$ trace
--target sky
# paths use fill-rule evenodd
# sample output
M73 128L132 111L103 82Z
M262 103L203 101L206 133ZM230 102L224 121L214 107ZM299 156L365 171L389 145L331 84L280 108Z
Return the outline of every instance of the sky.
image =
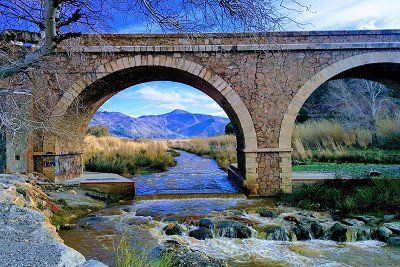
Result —
M379 29L400 29L400 0L298 0L303 6L310 6L309 11L299 12L291 12L290 17L301 25L300 27L294 24L286 25L286 30L356 30ZM180 109L195 113L200 113L226 117L226 115L220 107L210 98L199 90L183 84L162 81L142 84L129 88L121 92L110 99L102 106L101 110L116 111L121 112L131 116L136 117L143 115L154 115L167 113L175 109ZM125 25L118 25L116 30L121 33L131 33L146 32L154 27L149 28L133 23Z
M107 102L103 104L100 110L105 111L117 111L133 117L138 117L144 115L155 115L164 114L176 109L185 110L194 113L208 114L218 116L227 117L225 113L215 101L202 92L190 86L180 83L165 81L158 81L156 82L149 82L137 85L122 91L111 98Z

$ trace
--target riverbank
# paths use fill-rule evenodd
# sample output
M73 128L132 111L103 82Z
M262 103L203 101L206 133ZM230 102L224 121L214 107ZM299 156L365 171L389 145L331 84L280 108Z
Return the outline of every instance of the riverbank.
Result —
M391 244L397 242L399 234L394 227L398 227L399 221L396 214L388 213L386 217L381 216L366 216L361 214L341 215L334 213L309 211L278 203L273 199L246 199L245 197L217 198L188 197L194 190L209 190L218 189L222 196L225 190L218 183L228 183L227 175L210 159L200 158L182 151L181 158L177 158L177 165L167 172L141 176L133 178L137 184L142 183L141 196L149 196L163 192L177 192L186 198L180 199L136 200L131 203L119 204L107 208L91 216L82 218L77 221L78 227L71 230L61 230L60 234L67 244L86 255L93 257L113 266L134 254L151 259L164 253L172 253L177 261L172 266L246 266L250 265L259 266L279 265L277 266L344 265L356 266L362 264L367 256L373 266L398 266L400 262L400 247ZM120 248L122 239L125 254L115 254L115 247Z
M198 196L184 199L136 200L125 202L107 203L107 197L100 200L88 196L86 191L74 186L45 183L36 177L12 179L8 175L2 187L7 188L1 195L11 208L2 210L2 221L3 237L18 235L19 239L3 240L7 247L3 247L0 255L5 255L3 260L6 266L20 266L12 260L29 256L21 261L22 265L31 260L38 261L38 266L79 266L89 259L94 259L112 266L133 266L125 263L135 262L134 266L143 266L136 261L156 261L163 255L167 255L168 262L159 266L216 266L263 266L276 265L281 266L344 265L355 266L364 265L366 257L370 266L400 266L400 219L396 213L390 213L367 216L363 214L338 214L333 211L314 212L278 203L276 199L248 199L244 197L218 198L203 198ZM176 166L167 172L134 177L135 182L141 184L142 197L163 192L177 192L186 197L196 190L215 190L223 195L229 183L226 173L220 170L215 162L182 152ZM29 258L36 250L43 259ZM41 239L36 245L29 246L35 239ZM41 214L37 219L31 212ZM10 228L9 220L16 224ZM42 256L42 250L48 254ZM173 265L168 261L173 258ZM52 265L45 265L51 260ZM21 214L20 208L25 209Z
M398 229L399 219L392 216L381 217L357 215L340 217L326 212L314 212L281 205L270 199L247 199L243 198L215 199L191 198L193 199L174 199L135 201L131 204L115 206L89 217L80 219L79 225L85 226L73 230L60 232L61 236L77 250L92 248L88 253L110 265L116 264L115 254L110 254L111 248L122 238L129 240L130 249L140 252L146 251L148 258L160 253L169 252L178 254L179 263L173 266L309 266L319 265L352 266L400 266L400 247L394 245L399 235Z
M106 266L94 260L87 261L85 257L80 253L65 245L56 231L56 227L52 223L52 216L60 209L57 205L51 201L41 187L36 184L36 179L32 176L28 177L0 174L0 266L83 266Z

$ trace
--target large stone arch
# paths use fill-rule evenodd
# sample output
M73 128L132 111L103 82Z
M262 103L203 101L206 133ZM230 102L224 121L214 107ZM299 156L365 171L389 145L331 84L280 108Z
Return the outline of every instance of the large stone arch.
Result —
M308 80L297 92L291 101L284 115L281 125L279 139L279 147L282 149L291 149L291 139L297 115L301 108L312 93L324 83L335 78L335 77L340 78L345 77L343 74L357 68L365 66L372 66L375 64L400 64L400 52L371 52L357 55L343 59L327 67ZM369 78L366 76L360 76L363 78Z
M139 55L132 57L126 57L111 61L98 67L85 75L74 83L68 90L66 90L54 108L53 117L59 118L68 115L69 110L75 101L81 97L87 91L98 83L116 73L133 70L141 70L143 74L150 70L155 76L141 79L137 84L149 81L155 80L159 77L155 73L169 73L171 79L167 78L164 80L178 81L192 86L206 93L218 103L225 111L234 124L237 131L238 143L238 165L239 177L233 178L247 190L252 190L248 188L257 188L258 178L256 167L256 159L254 155L248 152L257 151L257 141L256 133L250 113L240 97L226 81L210 70L194 62L179 57L155 56L151 55ZM109 98L114 94L110 94L106 97L99 97L98 101L91 103L91 110L88 117L91 117L98 108ZM193 84L183 81L171 76L179 76L179 74L186 75L198 81ZM135 84L130 85L121 87L122 90ZM202 90L202 86L208 87L206 91ZM234 171L232 175L236 175Z

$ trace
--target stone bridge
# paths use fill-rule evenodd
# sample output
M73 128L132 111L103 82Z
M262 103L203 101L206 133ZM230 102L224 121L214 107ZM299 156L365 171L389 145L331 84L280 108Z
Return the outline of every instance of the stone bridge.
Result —
M314 90L329 80L348 77L370 79L392 86L400 86L400 31L394 30L376 31L350 31L294 32L255 34L213 34L188 36L179 34L151 35L114 34L106 35L86 35L81 38L81 46L73 48L83 52L86 58L79 71L70 65L67 53L61 50L51 58L66 71L73 81L66 90L59 92L59 98L55 101L53 114L62 120L57 124L69 129L74 137L66 141L49 134L44 134L40 144L28 144L27 170L34 168L34 157L46 162L46 156L54 157L39 170L56 179L66 179L79 174L82 170L81 155L82 143L89 121L98 108L113 95L131 86L145 82L162 80L180 82L191 86L207 94L221 106L234 124L237 135L237 146L238 164L230 168L229 175L249 194L255 196L271 196L283 192L291 192L291 138L296 117L301 107ZM72 173L66 169L74 165ZM76 109L83 111L76 115Z

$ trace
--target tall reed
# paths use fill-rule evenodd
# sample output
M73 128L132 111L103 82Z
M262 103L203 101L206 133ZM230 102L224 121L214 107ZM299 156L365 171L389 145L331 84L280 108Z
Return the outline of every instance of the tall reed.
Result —
M174 159L165 141L154 141L146 140L138 141L127 139L123 139L111 136L103 137L96 137L88 135L85 139L84 164L86 170L91 171L116 173L125 176L130 176L141 173L146 172L164 171L175 164Z

